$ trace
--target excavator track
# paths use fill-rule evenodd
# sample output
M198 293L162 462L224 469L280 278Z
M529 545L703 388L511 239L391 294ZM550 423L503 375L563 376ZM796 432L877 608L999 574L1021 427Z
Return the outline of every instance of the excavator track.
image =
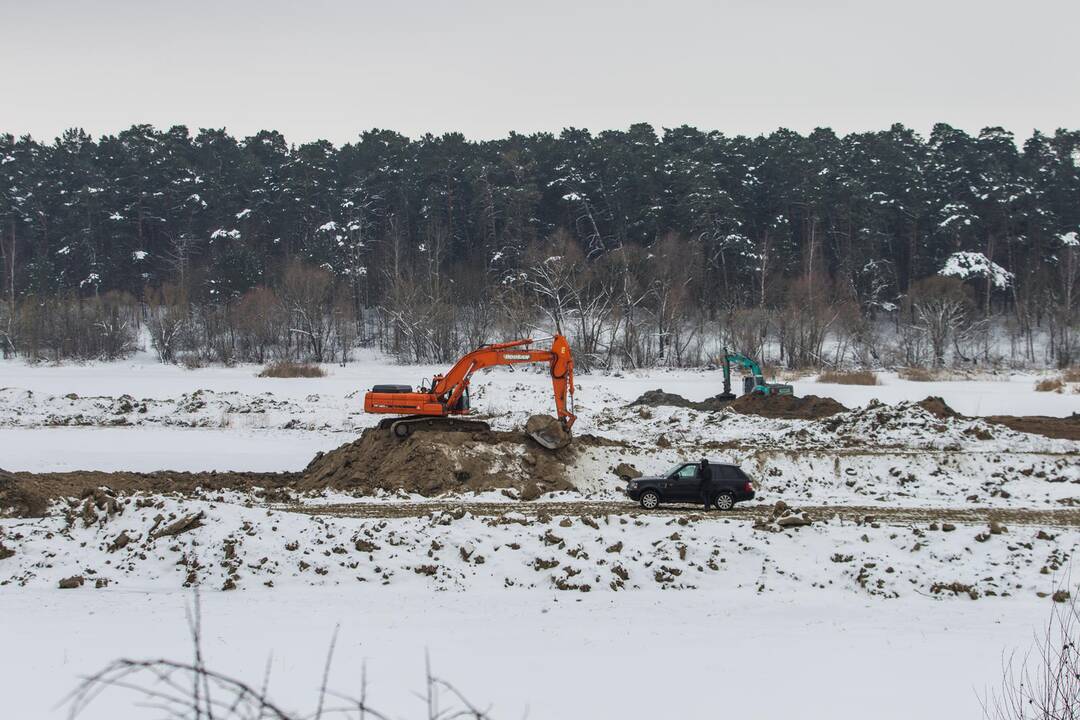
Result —
M396 438L405 439L415 432L431 431L448 432L463 432L467 433L491 431L490 425L482 421L449 417L417 415L404 417L388 418L380 421L378 425L379 429L389 429Z

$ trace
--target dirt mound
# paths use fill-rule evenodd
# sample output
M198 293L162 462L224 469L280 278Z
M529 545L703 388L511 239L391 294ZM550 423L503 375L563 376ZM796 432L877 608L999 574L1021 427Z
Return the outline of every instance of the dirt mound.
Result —
M295 473L214 472L188 472L162 471L150 473L86 471L47 473L6 473L0 470L0 516L29 517L44 517L49 502L57 499L86 497L104 486L119 494L138 492L192 494L197 490L205 491L265 489L267 496L293 486L300 477Z
M679 395L665 392L661 389L647 391L630 403L628 407L640 406L657 407L664 406L681 407L706 411L718 411L729 405L733 400L724 398L719 395L712 397L700 402L691 401Z
M774 419L817 419L829 417L845 411L849 409L835 400L811 395L803 396L781 395L768 396L752 393L738 398L729 404L731 408L742 414L751 414Z
M575 454L572 447L557 451L544 449L523 434L493 431L472 433L432 431L419 431L404 439L395 438L390 431L370 427L356 440L315 458L304 471L295 489L306 491L328 488L353 492L393 491L402 490L429 496L449 492L515 489L523 499L533 499L544 492L572 489L565 470Z
M929 396L916 404L939 419L963 417L949 406L941 397L935 396Z
M48 503L47 497L22 483L15 475L0 470L0 517L41 517L45 515Z
M718 395L699 402L691 401L677 394L666 393L661 389L647 391L627 406L641 406L674 406L706 411L719 411L729 407L743 414L749 414L776 419L818 419L828 417L847 410L847 408L833 399L814 396L766 396L755 393L741 396L733 400Z
M694 403L679 395L665 392L661 389L647 391L628 405L631 406L638 406L643 405L651 407L667 406L682 407L694 407Z
M1070 416L1065 418L1042 416L991 416L984 418L988 422L1001 424L1015 431L1037 434L1052 438L1080 441L1080 414L1074 413Z

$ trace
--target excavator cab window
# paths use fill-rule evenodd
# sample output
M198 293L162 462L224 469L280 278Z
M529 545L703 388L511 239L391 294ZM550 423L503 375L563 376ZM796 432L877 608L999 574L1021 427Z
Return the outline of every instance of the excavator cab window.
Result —
M756 385L755 380L752 376L743 376L743 394L748 394L752 393Z
M459 398L453 409L454 412L463 413L467 412L470 408L469 389L467 385L462 394Z

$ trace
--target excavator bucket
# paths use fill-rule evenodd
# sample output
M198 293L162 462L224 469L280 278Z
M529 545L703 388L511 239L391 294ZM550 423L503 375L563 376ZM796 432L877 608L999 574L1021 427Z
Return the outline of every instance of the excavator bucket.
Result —
M535 415L530 417L526 424L526 433L538 443L544 447L553 450L557 450L568 446L572 439L572 435L558 419L548 415Z

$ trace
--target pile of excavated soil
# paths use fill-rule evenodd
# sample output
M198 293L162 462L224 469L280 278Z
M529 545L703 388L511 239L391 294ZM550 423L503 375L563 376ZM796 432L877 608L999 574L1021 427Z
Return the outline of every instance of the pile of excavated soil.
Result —
M718 395L699 402L690 401L679 395L665 392L660 389L648 391L629 404L629 407L645 405L651 407L668 406L681 407L705 411L719 411L729 407L738 412L776 419L818 419L828 417L847 410L845 406L834 400L815 396L766 396L755 393L741 396L735 399L726 399Z
M768 396L752 393L738 398L729 404L732 409L743 414L751 414L774 419L819 419L829 417L849 409L831 398L824 398L812 395L803 396L783 395Z
M45 515L49 498L22 481L13 474L0 470L0 517L40 517Z
M303 472L296 489L302 491L329 489L366 493L378 490L394 491L402 490L427 496L450 492L514 489L522 499L532 499L546 492L573 489L565 471L575 455L572 447L556 451L547 450L520 433L490 431L473 433L430 431L419 431L404 439L398 439L388 430L369 428L357 440L316 457Z
M679 395L665 392L661 389L647 391L630 403L627 407L642 406L655 407L666 406L681 407L699 410L712 411L718 411L729 405L733 400L722 398L718 395L699 402L691 401Z
M1065 418L1042 416L991 416L984 418L987 422L1001 424L1015 431L1044 435L1053 438L1080 441L1080 414L1074 413L1070 416Z

